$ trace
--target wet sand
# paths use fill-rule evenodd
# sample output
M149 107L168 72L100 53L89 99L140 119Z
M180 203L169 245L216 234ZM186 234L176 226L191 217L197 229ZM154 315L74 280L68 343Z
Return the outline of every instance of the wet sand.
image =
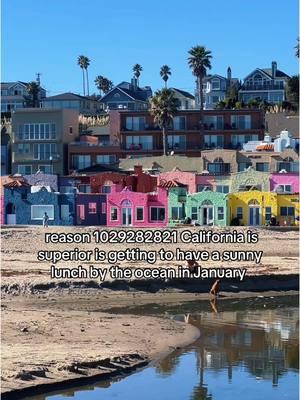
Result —
M46 392L50 388L61 384L74 386L93 377L103 377L108 378L121 373L128 373L171 351L177 347L183 346L195 340L199 333L197 329L187 324L175 322L166 318L130 315L117 315L112 312L115 307L128 307L151 303L164 304L175 304L198 300L208 299L208 290L210 283L193 279L177 280L170 282L113 280L108 277L106 282L87 280L69 281L51 280L49 276L49 263L37 261L36 252L41 249L66 249L71 245L44 244L43 230L35 228L3 228L2 233L2 386L3 399L20 395L15 391L30 388ZM299 235L298 231L276 232L260 230L260 240L254 250L264 250L264 256L259 265L244 262L243 267L247 268L247 280L239 284L230 281L222 283L221 298L238 298L261 295L273 296L297 293L298 285L298 243ZM222 249L241 249L239 244L217 246ZM180 244L180 248L193 250L200 245ZM124 263L127 267L134 268L147 266L140 263ZM49 230L66 232L73 228L50 228ZM174 267L174 263L159 262L159 266ZM142 248L157 249L157 245L148 244ZM168 249L174 250L178 245L163 245ZM216 245L204 245L207 250L215 249ZM91 244L79 246L86 249L93 248ZM125 249L126 245L117 245L114 249ZM243 249L251 249L251 245L243 245ZM103 248L107 251L111 247L107 245ZM242 266L232 262L230 266ZM102 268L109 267L104 261ZM90 227L81 231L91 231ZM204 266L214 266L211 262ZM63 264L72 266L72 262ZM175 266L181 264L175 261Z

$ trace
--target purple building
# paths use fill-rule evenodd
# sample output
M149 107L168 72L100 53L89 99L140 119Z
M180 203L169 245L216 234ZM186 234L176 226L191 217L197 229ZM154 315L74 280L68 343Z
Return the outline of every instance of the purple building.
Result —
M90 226L101 225L106 225L106 194L82 193L76 193L76 217L75 224L78 225Z

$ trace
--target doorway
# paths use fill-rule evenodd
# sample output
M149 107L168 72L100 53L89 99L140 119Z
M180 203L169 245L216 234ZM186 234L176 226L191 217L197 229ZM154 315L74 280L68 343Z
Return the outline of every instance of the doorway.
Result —
M131 226L132 224L132 204L130 201L126 200L124 201L123 201L121 205L122 207L122 225L125 226Z
M251 200L248 204L249 219L248 224L249 222L249 226L259 226L260 224L260 206L257 200Z
M201 225L210 225L208 226L214 225L214 207L211 201L207 200L203 202L200 208L200 219Z
M9 225L16 225L16 212L15 205L12 203L8 203L6 206L6 223Z

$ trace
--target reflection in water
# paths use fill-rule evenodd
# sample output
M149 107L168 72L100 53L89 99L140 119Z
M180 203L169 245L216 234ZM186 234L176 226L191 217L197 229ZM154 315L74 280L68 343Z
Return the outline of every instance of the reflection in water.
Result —
M59 395L47 395L43 398L54 400L62 399L66 396L74 396L75 400L110 399L135 400L139 399L148 400L153 399L172 400L176 399L203 400L227 400L232 399L253 400L277 400L286 399L293 400L298 398L299 339L298 341L299 327L298 307L289 307L273 309L264 308L260 310L251 309L234 311L221 311L222 301L211 301L211 312L206 306L205 311L173 315L174 319L194 325L200 330L200 338L191 345L183 349L176 350L154 367L149 367L126 378L108 382L100 382L94 385L69 391Z

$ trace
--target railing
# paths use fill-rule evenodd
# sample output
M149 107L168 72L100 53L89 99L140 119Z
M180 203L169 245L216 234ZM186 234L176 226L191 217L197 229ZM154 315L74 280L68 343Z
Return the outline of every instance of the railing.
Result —
M299 173L299 169L300 163L298 162L286 162L282 161L284 162L278 162L277 165L276 171L279 172L283 170L284 170L287 172L295 173Z
M86 147L102 147L100 148L107 147L119 147L120 145L116 143L108 142L97 143L81 142L74 142L70 143L71 146Z
M251 90L283 90L284 88L284 87L283 83L276 84L272 83L268 84L259 84L245 85L244 84L240 90L250 91Z

